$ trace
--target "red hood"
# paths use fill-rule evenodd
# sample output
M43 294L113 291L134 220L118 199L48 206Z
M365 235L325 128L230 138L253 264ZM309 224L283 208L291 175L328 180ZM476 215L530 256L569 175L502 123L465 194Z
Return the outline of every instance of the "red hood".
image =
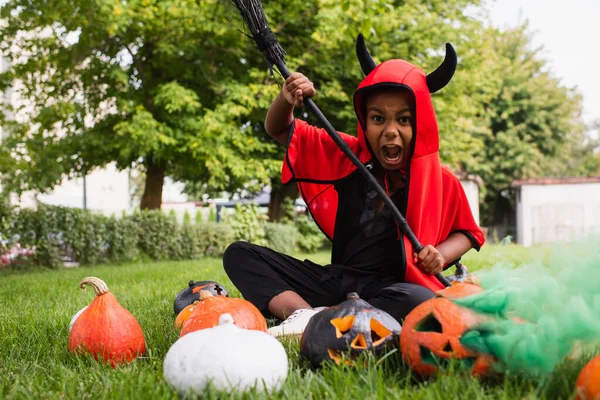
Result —
M354 105L358 120L358 141L362 149L370 150L365 134L364 95L366 91L376 90L380 86L396 86L405 88L413 94L415 103L413 128L414 146L407 170L407 180L408 190L405 217L409 226L422 245L437 245L446 239L453 231L465 231L474 237L476 247L483 243L483 235L473 219L469 206L459 199L465 196L458 180L446 169L442 168L439 157L439 133L431 94L445 86L453 76L456 66L456 54L451 45L446 44L446 56L441 66L428 75L412 64L400 59L388 60L376 66L368 52L361 34L357 41L357 54L363 70L367 76L359 85L354 97ZM434 290L444 287L434 276L423 273L413 262L413 247L405 236L404 239L406 262L405 281L420 284Z
M364 149L369 150L364 131L364 106L363 102L364 92L368 90L376 90L376 86L388 86L392 85L408 89L413 95L415 99L414 137L415 141L412 159L419 158L433 153L437 153L439 148L439 136L435 113L426 79L426 74L419 68L403 60L396 59L384 62L379 65L371 72L366 77L359 85L354 97L354 105L358 120L358 136L360 145Z

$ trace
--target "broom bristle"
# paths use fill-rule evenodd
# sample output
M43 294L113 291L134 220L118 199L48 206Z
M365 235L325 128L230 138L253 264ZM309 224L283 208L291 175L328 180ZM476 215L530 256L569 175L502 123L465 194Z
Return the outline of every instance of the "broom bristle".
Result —
M278 42L276 37L269 27L261 2L258 0L231 0L232 4L236 7L243 19L259 49L271 67L280 63L285 63L285 51Z

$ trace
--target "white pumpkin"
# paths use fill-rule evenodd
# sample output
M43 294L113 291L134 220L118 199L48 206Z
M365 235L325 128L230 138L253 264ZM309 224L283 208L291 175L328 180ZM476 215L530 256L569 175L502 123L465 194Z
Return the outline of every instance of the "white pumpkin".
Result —
M86 306L80 310L72 317L69 328L69 330L70 332L74 324L77 319L87 308L87 306Z
M288 359L285 350L279 341L262 331L242 329L234 325L232 316L226 313L220 316L219 325L215 327L192 332L178 339L167 352L164 362L164 377L167 383L173 387L182 395L193 393L202 395L210 381L217 390L231 390L246 391L256 386L258 392L270 392L278 390L286 379L288 371Z

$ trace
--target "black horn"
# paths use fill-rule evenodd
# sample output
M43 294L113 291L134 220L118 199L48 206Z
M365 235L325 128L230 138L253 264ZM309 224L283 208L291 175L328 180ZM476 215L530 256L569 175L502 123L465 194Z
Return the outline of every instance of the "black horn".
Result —
M376 66L376 64L369 53L367 49L365 41L363 35L359 34L357 38L356 45L356 53L362 69L365 75L368 75Z
M453 47L450 43L446 43L446 52L444 60L440 66L426 77L426 82L430 92L433 93L441 89L448 84L455 72L457 64L457 56Z

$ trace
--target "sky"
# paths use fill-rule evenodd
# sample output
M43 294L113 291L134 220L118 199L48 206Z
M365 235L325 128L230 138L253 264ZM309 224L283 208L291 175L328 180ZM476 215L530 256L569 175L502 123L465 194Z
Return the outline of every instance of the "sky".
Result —
M543 46L542 56L548 61L554 76L561 79L563 84L568 87L575 87L584 96L584 118L588 123L596 119L600 120L600 0L491 0L489 9L492 22L495 26L502 28L512 27L527 20L532 33L534 46Z

